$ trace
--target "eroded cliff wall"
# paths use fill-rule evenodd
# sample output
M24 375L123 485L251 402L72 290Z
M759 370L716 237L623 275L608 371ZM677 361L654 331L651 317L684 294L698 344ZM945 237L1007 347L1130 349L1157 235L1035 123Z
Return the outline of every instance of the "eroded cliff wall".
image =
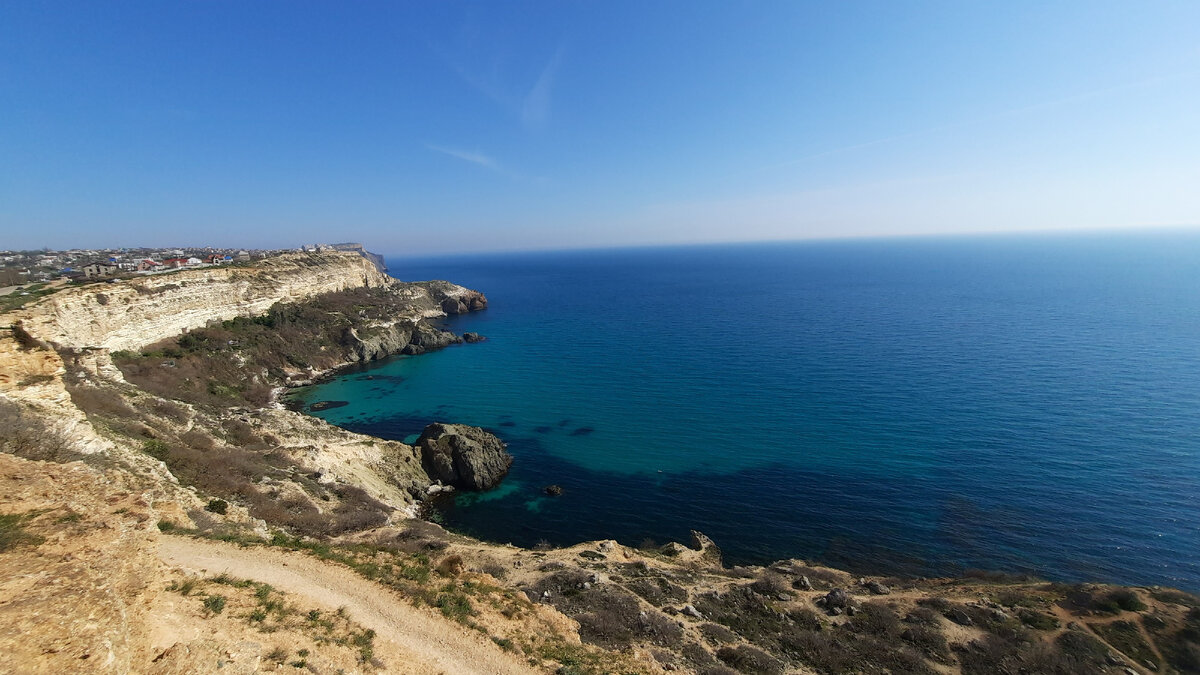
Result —
M34 306L15 313L11 318L34 337L62 348L136 349L204 325L209 321L261 314L276 302L301 300L318 294L360 287L384 286L394 282L367 259L353 252L287 254L255 263L253 267L216 267L151 276L116 283L96 284L62 290Z
M380 272L373 263L354 251L286 255L257 262L253 266L189 270L122 281L66 288L27 308L0 316L0 324L15 328L0 335L0 413L35 421L62 443L63 454L110 457L145 474L153 482L180 488L164 464L144 452L145 438L167 438L194 430L221 441L226 413L210 414L180 402L170 403L130 385L110 357L112 350L136 350L216 321L263 314L275 303L301 301L326 293L364 288L385 289L395 311L373 325L365 340L350 331L346 361L369 361L413 346L407 354L444 345L455 338L421 321L487 306L482 294L447 282L401 283ZM406 511L428 481L411 446L362 437L286 410L263 410L253 422L284 453L321 470L327 476L364 489L371 497ZM143 422L162 427L133 434L114 433L107 421L96 427L90 420L105 408L119 409L108 421L120 426L135 411L150 411ZM180 420L157 420L153 407L175 410ZM190 495L174 494L175 499L186 502Z

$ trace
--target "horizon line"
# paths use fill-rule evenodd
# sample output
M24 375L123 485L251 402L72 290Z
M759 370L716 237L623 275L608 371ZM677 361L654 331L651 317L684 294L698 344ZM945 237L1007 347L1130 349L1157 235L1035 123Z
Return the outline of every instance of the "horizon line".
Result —
M780 238L713 240L687 242L673 241L585 246L481 249L408 255L388 252L370 251L398 259L426 259L530 253L564 253L700 247L745 246L764 244L801 244L808 243L913 240L996 238L1034 236L1119 234L1166 234L1192 231L1200 235L1200 224L1172 224L1168 225L1095 227L1083 228L1048 228L1013 230L983 230L959 232L922 232L891 234L826 235Z

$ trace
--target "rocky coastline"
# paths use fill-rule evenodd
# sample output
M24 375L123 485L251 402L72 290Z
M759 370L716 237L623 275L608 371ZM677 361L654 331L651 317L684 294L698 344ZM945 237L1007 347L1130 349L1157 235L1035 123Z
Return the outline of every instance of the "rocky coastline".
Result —
M321 633L328 607L286 611L269 586L178 566L181 533L207 555L235 557L212 540L234 542L248 551L286 551L311 558L317 574L358 574L398 602L421 604L521 672L592 673L1129 673L1200 672L1200 599L1172 589L1058 584L1001 575L956 579L859 577L797 559L759 567L728 567L715 543L696 531L690 543L636 549L610 540L536 551L479 542L414 518L428 500L448 490L486 490L499 484L513 461L500 438L478 428L448 423L431 424L412 446L348 432L279 405L279 393L394 354L418 354L483 336L456 336L430 323L442 316L486 309L486 296L447 282L399 283L385 275L359 251L286 256L236 270L189 272L125 284L98 284L62 291L5 318L12 328L0 341L0 524L0 672L69 672L84 664L93 672L254 672L284 668L281 650L317 672L394 672L414 657L395 651L338 651L347 645L370 646L365 629L342 622ZM221 613L227 595L240 609ZM259 566L261 573L284 573L284 567Z

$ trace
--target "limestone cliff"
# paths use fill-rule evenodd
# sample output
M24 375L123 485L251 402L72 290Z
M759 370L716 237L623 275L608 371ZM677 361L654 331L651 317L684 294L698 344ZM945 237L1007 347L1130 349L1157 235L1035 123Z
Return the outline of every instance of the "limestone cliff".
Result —
M149 484L163 485L167 496L194 513L210 497L230 499L229 519L253 524L256 518L271 520L275 502L286 502L289 522L323 529L386 521L393 510L409 516L430 482L413 447L361 436L290 411L269 408L235 413L204 400L185 400L167 391L142 389L113 363L113 351L129 353L191 331L193 336L234 317L259 317L273 307L306 307L314 323L334 332L331 347L304 368L268 369L251 361L246 351L226 351L225 385L246 374L263 387L302 383L338 366L399 353L418 353L459 341L455 335L435 328L426 321L447 315L443 305L456 312L486 307L483 294L446 282L403 283L385 275L357 251L283 255L246 266L192 270L64 289L32 306L3 316L13 329L0 338L0 415L24 431L3 445L35 445L38 437L54 438L54 449L37 457L59 461L78 457L103 466L119 465ZM205 460L261 472L261 479L239 487L227 477L198 466ZM167 380L184 378L183 367L166 369L157 358L151 368ZM261 460L245 447L273 448L272 460ZM341 293L369 307L326 300ZM339 338L335 332L348 311L354 319Z
M341 243L339 244L333 244L332 248L339 251L350 251L358 254L370 261L381 272L388 272L383 256L366 250L364 246L359 243Z
M115 283L97 284L65 289L24 310L13 313L10 320L21 325L29 334L61 348L102 348L110 350L135 349L220 320L262 314L275 303L302 300L316 295L350 288L385 286L395 282L362 256L351 252L289 254L260 261L249 267L214 267L148 276Z

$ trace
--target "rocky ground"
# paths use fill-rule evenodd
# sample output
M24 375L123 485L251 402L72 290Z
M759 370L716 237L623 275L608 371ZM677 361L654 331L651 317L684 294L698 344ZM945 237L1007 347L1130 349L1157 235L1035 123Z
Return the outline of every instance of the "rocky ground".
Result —
M1200 601L1169 589L1055 584L1031 581L967 579L909 580L862 578L792 559L767 567L724 567L714 544L699 534L691 545L640 551L608 540L543 552L487 544L448 533L431 523L413 519L332 539L298 538L271 527L263 537L248 526L191 528L180 504L158 496L118 469L105 471L80 462L36 462L0 453L0 513L5 514L0 560L0 672L250 672L304 668L312 672L473 672L920 673L1102 673L1194 672Z
M606 540L555 550L526 550L474 541L413 517L431 495L446 489L482 489L500 480L511 462L499 438L462 425L432 425L414 446L350 433L272 404L275 391L346 363L443 346L459 341L426 322L432 317L486 307L483 296L445 282L398 284L336 257L288 260L213 281L181 276L166 290L105 292L105 287L61 290L53 306L25 308L0 343L0 616L0 672L292 672L825 673L1101 673L1200 672L1200 599L1171 589L1059 584L997 576L963 579L861 578L796 559L764 567L728 567L715 544L697 532L690 544L640 550ZM143 343L121 318L142 316L139 297L156 301L173 293L191 308L188 334L162 339L181 319L155 318ZM263 306L254 295L237 295L235 304L261 313L244 316L219 300L230 289L261 288L286 301ZM90 323L62 311L89 307Z

